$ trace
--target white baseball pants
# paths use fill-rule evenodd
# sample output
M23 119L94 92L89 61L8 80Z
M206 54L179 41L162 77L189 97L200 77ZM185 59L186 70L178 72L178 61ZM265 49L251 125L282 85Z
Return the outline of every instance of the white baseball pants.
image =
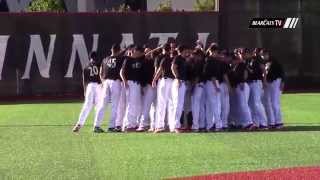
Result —
M106 104L111 100L111 114L109 124L109 128L115 128L116 126L117 111L119 102L121 86L121 81L119 80L112 80L108 79L104 81L103 81L102 85L101 98L98 104L97 111L95 117L94 127L100 127L104 118Z
M142 113L140 119L139 127L149 127L150 125L150 111L152 103L156 102L155 101L156 95L156 89L151 86L149 84L142 88L143 93L142 100Z
M229 95L230 109L229 115L228 118L228 122L229 126L231 124L236 126L240 126L241 124L238 118L239 117L238 112L238 106L237 108L238 101L237 103L238 98L237 97L235 88L232 88L230 91Z
M172 90L171 94L172 96L172 104L168 107L170 107L168 117L168 122L170 131L172 132L176 129L181 128L180 118L181 118L182 113L184 105L185 95L186 91L186 87L185 82L175 79L172 84Z
M262 96L263 92L262 81L260 80L255 80L257 81L250 82L249 85L250 89L249 106L251 110L252 119L254 123L258 126L267 126L267 121L265 109L262 103Z
M269 125L282 124L282 119L280 103L281 92L280 88L281 84L281 79L279 78L270 83L267 83L267 86L265 92L265 107L269 123Z
M128 83L128 87L126 90L126 100L127 104L126 105L126 109L124 119L124 127L129 128L135 128L138 126L139 118L141 114L141 100L142 102L141 95L141 87L139 83L129 80Z
M237 117L239 120L242 127L245 127L251 124L253 124L252 118L250 110L248 103L249 98L249 94L250 90L248 84L246 83L241 83L236 87L235 91L237 99L237 107L238 113L236 114L240 117Z
M220 94L217 90L212 81L207 81L205 84L206 101L206 105L205 109L206 113L206 128L207 130L211 129L214 125L216 123L221 126L221 120L220 115L221 107L220 98ZM220 124L219 122L220 120Z
M229 89L226 83L225 84L224 82L220 84L220 94L221 110L221 119L223 129L228 127L228 118L230 110Z
M85 100L81 111L79 117L79 119L77 123L78 125L82 126L84 125L87 118L94 105L98 105L97 104L99 97L101 88L99 84L97 83L89 83L86 88Z
M116 126L124 127L123 122L124 122L123 120L125 115L126 109L126 89L123 84L122 82L121 84L120 95L118 107L117 111Z
M193 91L191 98L192 108L192 114L193 118L192 129L194 130L198 130L200 127L200 117L202 105L203 91L204 87L203 83L197 83L194 88ZM201 125L202 125L202 129L204 126L204 120Z
M157 98L156 113L155 124L155 128L159 129L161 128L165 128L165 119L166 115L168 117L170 116L166 114L169 113L169 105L173 104L172 103L172 95L171 97L173 79L167 78L161 78L158 83L157 88Z

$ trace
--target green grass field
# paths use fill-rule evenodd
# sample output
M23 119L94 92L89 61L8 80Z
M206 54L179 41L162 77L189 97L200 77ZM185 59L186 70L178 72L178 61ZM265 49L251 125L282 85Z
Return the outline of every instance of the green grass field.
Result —
M76 121L82 105L82 102L70 103L52 103L18 104L0 105L0 179L64 179L68 180L73 179L157 179L169 177L197 175L212 173L241 171L299 166L320 165L320 94L285 94L282 99L283 117L288 126L294 126L287 131L281 132L242 132L191 134L151 134L123 133L113 134L109 133L99 134L92 134L92 114L88 119L86 127L77 135L71 132L72 126Z

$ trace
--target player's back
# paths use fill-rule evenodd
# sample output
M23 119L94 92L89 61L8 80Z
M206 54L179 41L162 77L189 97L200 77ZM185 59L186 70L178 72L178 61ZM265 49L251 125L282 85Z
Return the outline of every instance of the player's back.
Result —
M96 83L100 83L99 71L99 67L97 63L93 62L90 62L88 66L84 68L83 73L83 77L85 82L89 83L92 82Z

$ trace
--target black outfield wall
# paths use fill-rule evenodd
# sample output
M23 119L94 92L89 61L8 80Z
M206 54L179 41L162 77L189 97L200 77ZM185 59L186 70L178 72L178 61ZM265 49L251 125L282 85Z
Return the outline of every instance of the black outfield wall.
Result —
M273 7L259 3L234 3L235 1L224 0L219 13L127 13L123 14L115 13L102 13L98 14L82 13L67 13L63 14L45 13L0 14L0 98L16 96L37 96L82 95L81 78L82 69L88 61L88 53L92 50L97 50L100 60L109 53L109 49L113 43L121 43L123 47L132 43L139 44L148 44L152 47L156 47L160 43L176 39L177 42L191 45L199 38L209 44L216 41L225 48L246 47L268 47L284 66L287 73L287 90L319 88L320 82L319 44L320 40L318 35L319 29L319 23L313 20L320 16L315 12L302 12L299 4L292 4L287 11L275 11ZM301 17L296 29L248 29L249 23L252 17Z

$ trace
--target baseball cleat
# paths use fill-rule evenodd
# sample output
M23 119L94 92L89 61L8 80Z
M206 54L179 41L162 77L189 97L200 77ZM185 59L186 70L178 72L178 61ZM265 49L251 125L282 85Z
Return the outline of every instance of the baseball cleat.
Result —
M108 128L107 131L110 132L115 132L115 128Z
M275 128L279 130L284 128L283 124L281 123L282 124L277 124L276 123Z
M143 132L147 131L148 128L140 127L137 129L136 128L136 132Z
M244 130L246 130L251 131L256 130L257 127L253 124L251 124L247 125L245 128L244 126Z
M158 128L153 132L156 133L161 133L167 131L163 128Z
M150 128L149 127L148 132L154 132L155 131L154 128Z
M195 133L199 133L201 131L198 129L192 129L191 132Z
M207 132L215 132L216 129L214 125L213 127L212 127L209 129L207 129Z
M93 132L96 133L104 133L105 131L100 127L94 127L94 128Z
M114 132L121 132L122 130L123 129L119 126L117 126L114 130Z
M226 127L222 127L222 131L228 131L229 129L227 126Z
M136 132L136 129L138 128L127 128L126 127L125 132Z
M206 133L207 132L206 128L200 128L199 131L200 132Z
M81 127L81 126L82 125L79 124L75 125L73 129L71 130L76 133L80 131Z
M269 129L272 130L276 128L276 126L274 125L269 125Z
M180 128L176 128L176 130L175 128L173 132L176 133L182 133L186 132L184 129Z
M259 128L259 130L268 130L269 129L268 126L266 126L260 125Z

